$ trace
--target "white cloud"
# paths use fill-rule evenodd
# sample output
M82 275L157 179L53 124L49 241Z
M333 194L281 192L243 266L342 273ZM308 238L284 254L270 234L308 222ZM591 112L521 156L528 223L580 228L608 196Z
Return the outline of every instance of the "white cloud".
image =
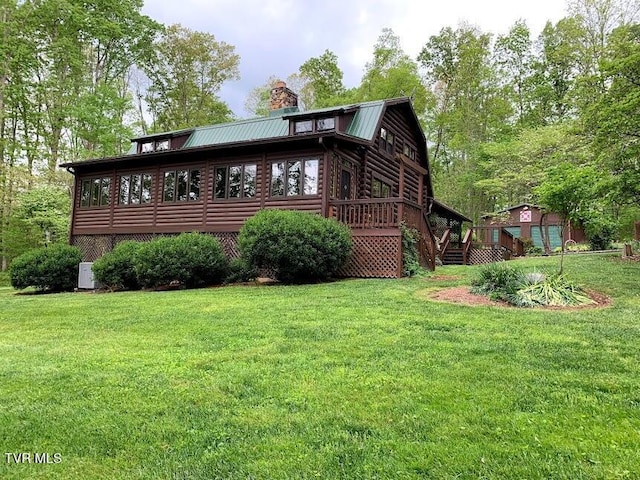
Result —
M303 62L329 49L337 55L348 86L356 86L362 76L365 64L371 57L374 43L384 27L390 27L401 38L402 46L408 54L415 58L429 38L448 26L455 28L463 21L477 26L483 31L498 34L505 34L517 19L525 19L534 36L538 35L547 20L556 22L566 14L562 0L447 0L443 1L399 0L325 0L318 2L283 0L181 0L176 9L176 2L168 0L147 0L142 12L165 24L178 23L189 28L214 34L216 38L235 46L241 58L240 72L242 80L226 85L222 92L223 98L237 114L242 115L244 100L251 89L263 83L271 74L283 78L296 71Z

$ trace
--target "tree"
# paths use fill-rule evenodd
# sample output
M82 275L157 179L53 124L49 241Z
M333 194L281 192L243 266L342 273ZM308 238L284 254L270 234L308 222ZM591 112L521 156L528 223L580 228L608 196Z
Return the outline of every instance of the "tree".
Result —
M427 114L427 136L432 146L430 150L436 194L446 202L477 218L491 206L490 201L473 185L481 179L479 165L481 144L502 138L505 126L513 111L498 85L495 65L491 62L490 35L482 33L475 28L467 25L462 25L456 30L449 28L442 29L439 35L432 36L422 50L418 58L426 73L426 80L435 97L435 101Z
M310 109L326 107L341 104L346 90L343 83L343 74L338 65L338 57L328 49L323 54L318 57L312 57L302 64L299 69L299 74L306 82L305 88L307 89L306 96L308 98L306 106Z
M513 102L517 113L517 123L524 126L530 114L532 63L533 59L532 52L532 43L529 29L524 21L518 20L511 28L508 34L497 38L494 49L497 66L503 89Z
M601 63L601 73L604 84L609 86L602 97L584 112L583 119L588 132L593 135L594 147L605 169L613 174L613 186L619 203L631 202L640 207L640 44L640 24L618 27L610 36L608 47L608 58Z
M354 93L357 101L366 101L405 96L411 97L414 109L418 115L424 113L428 99L428 95L419 73L417 64L405 53L400 44L400 38L389 28L384 28L374 47L372 60L366 64L361 84Z
M574 163L564 162L549 169L544 182L534 189L538 204L546 211L558 214L562 220L561 227L561 236L564 246L564 229L568 221L580 223L585 219L589 206L594 202L595 187L598 182L598 174L595 168L588 166L576 167ZM563 248L559 268L559 274L563 273Z
M172 25L167 28L155 43L156 55L151 65L144 66L152 83L147 93L146 99L153 117L153 131L173 130L200 125L217 123L232 120L232 113L226 103L222 102L217 95L221 87L226 81L239 78L239 57L235 52L235 47L224 42L216 40L214 35L190 30L179 25Z

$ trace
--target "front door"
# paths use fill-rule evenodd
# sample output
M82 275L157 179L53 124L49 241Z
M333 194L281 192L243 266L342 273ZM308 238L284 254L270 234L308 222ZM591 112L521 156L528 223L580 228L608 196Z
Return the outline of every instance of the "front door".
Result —
M351 199L351 171L343 169L341 170L340 193L340 200L347 200Z

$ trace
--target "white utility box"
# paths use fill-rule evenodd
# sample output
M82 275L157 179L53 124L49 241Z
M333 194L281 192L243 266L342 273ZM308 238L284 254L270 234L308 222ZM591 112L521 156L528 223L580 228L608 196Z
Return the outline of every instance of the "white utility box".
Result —
M92 269L93 262L82 262L79 264L78 283L78 289L96 289L96 284Z

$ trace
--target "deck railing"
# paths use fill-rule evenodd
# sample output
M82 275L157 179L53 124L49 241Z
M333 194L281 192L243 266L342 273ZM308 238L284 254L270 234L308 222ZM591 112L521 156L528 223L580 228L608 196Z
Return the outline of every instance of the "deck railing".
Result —
M471 229L474 235L472 242L476 247L485 248L504 248L512 254L516 256L524 256L524 245L520 239L512 235L509 231L504 228L498 227L492 227L476 226ZM494 238L494 231L498 232L497 238Z
M331 201L332 212L337 220L348 225L353 228L359 228L363 229L374 228L394 228L399 226L401 217L401 205L402 199L394 198L385 198L381 199L341 200Z
M419 249L422 257L427 264L426 266L431 269L435 268L435 242L422 206L416 203L400 198L391 198L348 200L332 200L330 204L330 215L354 229L386 229L399 228L403 220L407 226L417 229L420 233Z

